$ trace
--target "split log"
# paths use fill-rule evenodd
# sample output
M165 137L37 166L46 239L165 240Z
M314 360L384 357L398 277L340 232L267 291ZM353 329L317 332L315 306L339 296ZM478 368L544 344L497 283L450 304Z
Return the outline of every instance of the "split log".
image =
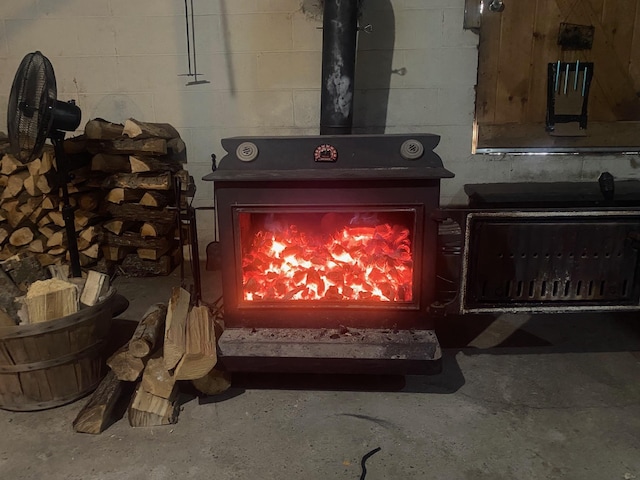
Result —
M149 206L147 207L164 208L169 204L169 200L168 196L160 192L156 191L147 191L142 197L139 202L140 205Z
M5 226L0 226L0 245L3 245L6 240L8 239L10 234L11 234L11 230L9 229Z
M66 245L66 231L63 229L54 232L49 236L47 237L47 232L42 232L41 228L41 233L47 238L46 245L48 248L59 247Z
M5 154L0 162L1 167L0 168L0 172L5 175L10 175L18 170L22 170L26 168L26 165L21 162L12 155L10 154Z
M37 187L37 183L41 176L37 174L35 175L31 175L24 179L24 186L23 184L25 190L30 196L35 197L41 195L43 192Z
M58 209L60 202L60 198L54 195L46 195L43 200L41 205L43 209L49 210L53 210Z
M33 231L28 227L23 227L16 230L10 235L9 242L11 245L18 246L24 246L28 244L33 240L34 236Z
M120 235L127 231L135 229L137 222L130 221L126 220L115 219L106 222L102 225L104 229L111 233L116 235Z
M44 209L43 211L42 207L38 206L29 216L29 221L35 225L36 224L37 224L43 215Z
M47 273L33 256L24 254L20 254L6 260L2 263L2 267L21 291L26 292L32 284L40 280L47 280Z
M106 245L102 245L101 248L103 256L106 260L116 262L122 260L130 253L131 249L123 247L110 246Z
M27 310L30 323L38 323L63 317L77 312L79 308L78 305L78 288L72 283L56 279L36 281L31 285L24 299Z
M0 188L3 188L7 186L9 177L6 175L4 175L0 174Z
M4 190L2 194L2 198L13 198L17 197L24 188L24 183L27 178L29 178L29 172L25 170L11 174L8 179L8 183Z
M9 212L17 209L20 203L20 200L16 198L11 198L7 199L4 199L0 200L0 208L6 212Z
M45 249L45 241L44 237L40 237L31 241L28 246L28 251L34 253L44 253Z
M184 142L181 138L175 138L167 141L167 157L172 159L173 161L181 163L185 163L187 161L187 157L186 146Z
M158 138L136 139L123 138L125 139L99 140L93 140L87 144L88 151L93 154L101 153L127 155L167 155L167 140Z
M53 222L56 226L63 227L65 227L65 220L64 220L62 212L58 210L59 211L52 211L48 213L49 217Z
M153 137L162 138L167 140L180 137L179 133L172 125L165 123L154 123L142 122L131 118L126 120L121 134L133 138L148 138Z
M48 194L53 190L55 183L49 176L40 174L35 181L35 186L38 190L44 194Z
M206 375L198 379L192 380L192 383L195 388L206 395L214 395L222 393L231 387L231 374L228 372L219 370L214 368Z
M81 303L87 306L92 306L99 302L100 297L104 295L109 288L109 276L92 270L87 272L87 276L80 298Z
M129 157L126 155L113 155L102 153L97 153L92 158L90 167L92 171L97 171L109 173L116 173L131 172L131 167L129 161Z
M39 172L38 172L41 176L53 170L55 170L56 166L55 161L55 155L53 147L46 145L42 153L40 160L41 160Z
M138 222L143 221L167 224L175 224L176 220L176 211L167 209L155 210L139 205L126 203L121 205L117 205L106 202L102 206L101 213L110 215L116 218Z
M91 243L99 239L101 231L99 227L93 225L89 226L82 230L78 236L78 238L86 241Z
M78 250L84 250L88 248L92 245L91 242L89 242L79 237L77 237L77 242L76 240Z
M105 198L108 202L116 204L120 204L124 202L139 202L143 196L145 192L122 187L118 187L110 190L107 194Z
M95 176L91 170L90 165L87 164L78 168L74 168L74 169L70 171L71 177L70 181L68 183L75 185L81 184L85 182L90 178L92 178ZM88 156L87 162L91 162L90 161L91 156Z
M52 265L47 269L52 278L56 278L61 280L65 280L65 281L69 279L70 269L69 265Z
M166 320L163 350L164 364L167 369L173 369L178 363L185 352L186 344L186 325L190 303L190 293L183 288L177 287L172 288L172 295L168 305Z
M157 426L173 424L177 422L178 412L176 405L177 389L174 388L174 392L169 399L158 397L147 392L138 384L128 411L129 424L133 427Z
M184 355L176 367L175 372L175 376L177 380L192 380L201 378L214 368L217 362L216 340L214 320L206 306L200 306L192 309L189 315L186 327L186 347Z
M49 226L43 226L38 229L40 233L46 237L48 239L52 237L56 232L60 230L59 228L53 228Z
M85 126L84 132L87 139L96 140L107 140L120 138L122 134L123 125L109 122L100 118L96 118L87 122Z
M65 139L63 143L64 152L69 156L80 154L86 152L88 139L85 134Z
M81 410L73 422L73 427L76 432L92 434L99 434L107 428L111 421L111 415L114 408L123 393L123 382L117 378L113 372L109 371L98 386L89 400Z
M155 304L148 309L139 323L131 339L128 346L130 354L135 357L142 358L148 356L160 343L164 336L166 313L167 315L167 306L163 304Z
M133 173L162 172L170 171L175 172L181 169L181 165L174 162L170 163L163 159L167 157L157 158L146 156L138 156L132 155L129 156L130 170Z
M0 251L0 261L4 261L14 256L18 253L18 247L15 247L7 243L7 244L4 245Z
M78 195L77 201L79 208L87 212L96 210L99 206L102 195L100 192L94 191L92 192L88 192L82 193Z
M175 178L180 180L180 190L184 192L185 191L189 190L189 189L192 184L192 179L187 170L181 170L173 174Z
M100 254L100 244L96 243L85 249L82 249L81 254L89 258L90 259L96 260L99 258ZM89 262L90 264L90 260L86 260Z
M165 246L158 248L139 248L135 251L139 257L144 260L158 260L169 251L170 247L171 247L168 242Z
M94 224L100 219L99 215L90 211L87 211L79 209L74 211L74 224L77 229L79 227L83 228L89 225Z
M157 224L149 222L145 222L140 229L140 235L143 237L157 237L166 236L174 228L174 225L168 224Z
M53 255L48 253L44 253L42 254L37 254L36 257L37 261L44 267L59 263L60 260Z
M9 225L14 229L18 228L28 221L28 217L24 213L19 210L8 211L6 215Z
M39 207L43 201L43 197L40 196L28 198L26 202L22 204L18 207L19 210L29 216Z
M149 359L142 374L141 387L147 392L159 397L167 399L171 397L175 387L176 379L172 372L166 368L165 361L162 355L162 350L158 350Z
M17 299L23 295L23 294L15 283L2 267L0 269L0 310L7 314L10 318L14 320L14 325L19 322L18 310L19 312L23 305Z
M103 240L103 244L117 246L154 249L168 249L169 245L168 239L164 237L150 238L143 238L140 234L132 232L124 232L120 235L115 235L112 233L105 233Z
M140 376L145 368L146 360L141 358L133 357L128 350L127 345L124 345L107 359L106 363L119 380L132 382L137 380Z
M26 164L27 169L30 175L32 176L39 175L41 170L42 162L40 158L37 158Z
M109 176L101 182L101 188L109 188L109 189L118 187L132 189L155 190L168 190L172 188L171 177L171 173L163 173L152 175L145 175L125 173L120 173Z
M55 247L50 249L47 253L51 255L55 255L56 256L61 255L67 253L67 248L63 246L58 246L60 247Z
M132 277L143 277L165 275L169 275L175 266L175 264L169 255L162 256L159 260L155 261L146 260L142 259L135 254L129 254L124 257L119 268L124 275Z

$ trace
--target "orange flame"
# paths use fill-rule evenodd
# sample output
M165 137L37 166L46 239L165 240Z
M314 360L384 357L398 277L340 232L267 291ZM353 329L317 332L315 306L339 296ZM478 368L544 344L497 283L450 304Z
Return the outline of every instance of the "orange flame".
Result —
M244 299L248 301L265 300L312 300L408 302L412 300L413 265L409 228L385 223L372 227L344 227L332 235L311 235L301 231L294 225L278 231L259 230L253 237L250 250L243 255L242 263Z

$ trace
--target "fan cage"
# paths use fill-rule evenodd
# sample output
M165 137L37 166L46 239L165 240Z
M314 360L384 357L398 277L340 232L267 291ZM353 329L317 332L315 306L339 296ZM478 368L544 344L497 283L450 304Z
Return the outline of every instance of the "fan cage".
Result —
M50 131L53 119L52 111L56 101L57 91L54 71L51 63L40 51L25 55L17 71L13 82L8 105L7 124L13 155L22 162L27 163L39 156Z

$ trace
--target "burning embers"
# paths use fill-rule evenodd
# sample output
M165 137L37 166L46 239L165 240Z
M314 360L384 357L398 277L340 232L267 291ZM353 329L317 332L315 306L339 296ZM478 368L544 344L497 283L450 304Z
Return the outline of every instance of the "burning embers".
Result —
M412 300L413 278L412 231L413 215L407 212L365 212L239 213L242 248L243 298L247 301L285 301L308 300L371 302L408 302Z

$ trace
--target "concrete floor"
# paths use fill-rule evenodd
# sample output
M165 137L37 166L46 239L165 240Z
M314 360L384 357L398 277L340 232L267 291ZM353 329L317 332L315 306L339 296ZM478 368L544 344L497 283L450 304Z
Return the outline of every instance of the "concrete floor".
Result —
M479 317L445 320L438 330L445 354L444 373L430 377L386 378L236 375L232 389L217 397L201 398L185 395L178 423L172 426L134 429L122 418L99 436L73 433L71 424L85 400L47 411L18 413L0 410L0 479L94 480L162 479L300 479L361 479L361 457L378 446L382 449L367 460L367 480L386 479L474 480L551 479L601 480L640 479L640 322L635 315L577 315L504 316L499 318ZM120 318L137 319L150 303L168 300L170 287L180 282L176 274L165 278L117 280L118 291L129 298L132 305ZM207 291L204 298L213 297L217 292Z

